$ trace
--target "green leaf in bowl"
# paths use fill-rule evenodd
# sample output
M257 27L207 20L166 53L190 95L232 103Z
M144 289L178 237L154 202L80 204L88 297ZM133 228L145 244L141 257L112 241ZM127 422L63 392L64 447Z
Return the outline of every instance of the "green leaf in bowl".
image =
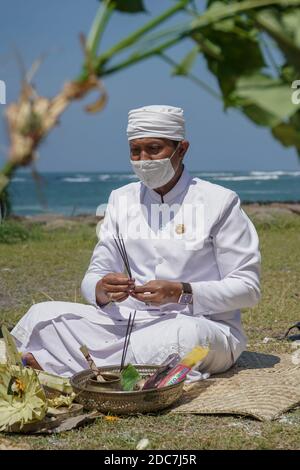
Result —
M142 378L138 371L137 370L132 364L129 364L122 370L121 375L121 384L122 390L127 391L133 391L135 386L140 379Z

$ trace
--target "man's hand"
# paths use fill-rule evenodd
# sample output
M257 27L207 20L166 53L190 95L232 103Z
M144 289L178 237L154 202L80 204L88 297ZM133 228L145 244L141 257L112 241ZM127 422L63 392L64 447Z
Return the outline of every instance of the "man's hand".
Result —
M159 305L167 303L177 303L181 294L182 290L182 284L179 282L160 280L154 280L150 281L142 286L136 286L133 293L131 295L138 300L151 304L155 305Z
M97 303L101 305L106 304L112 301L121 302L128 298L134 288L135 281L128 278L125 274L121 273L109 273L99 280L96 286L96 297Z

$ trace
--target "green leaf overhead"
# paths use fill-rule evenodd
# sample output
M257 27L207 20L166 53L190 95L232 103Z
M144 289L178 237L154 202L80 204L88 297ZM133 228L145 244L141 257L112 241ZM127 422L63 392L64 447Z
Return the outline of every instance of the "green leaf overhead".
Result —
M297 130L297 129L290 124L284 123L282 123L272 129L272 132L275 137L281 141L283 145L288 146L296 146L299 150L300 152L300 129Z
M283 122L272 129L272 133L275 138L281 142L284 146L288 147L292 146L297 149L298 156L300 156L300 110L298 110L287 122Z
M143 0L111 0L110 3L115 5L115 9L121 11L121 12L132 13L144 12L145 10L143 2ZM102 1L106 1L104 0L99 0Z
M229 0L208 0L204 11L200 15L195 15L185 33L199 45L199 52L205 59L209 70L215 77L221 91L224 108L235 107L256 125L268 127L271 131L273 136L285 146L294 146L300 155L300 132L299 105L292 102L291 83L299 78L300 68L300 0L243 0L239 1ZM190 64L195 60L193 51L175 68L175 72L189 76Z
M230 93L234 90L237 80L241 77L253 73L264 67L265 63L257 35L253 29L249 27L248 21L243 19L237 18L234 22L232 19L223 21L212 26L208 26L201 31L201 34L197 33L193 34L193 39L198 43L207 62L208 68L216 77L223 94L225 103Z
M255 21L258 27L269 35L275 41L285 57L288 63L292 65L300 74L300 9L290 9L285 12L274 8L272 9L267 9L260 12L255 16Z
M278 118L278 121L284 120L294 114L298 107L299 110L300 105L295 105L291 99L291 88L279 79L275 79L266 75L258 73L257 74L239 79L236 85L235 95L241 98L246 102L257 105L267 112L272 114Z
M258 105L251 103L240 102L240 108L247 117L253 122L257 125L271 128L278 124L278 117L271 113L265 110Z

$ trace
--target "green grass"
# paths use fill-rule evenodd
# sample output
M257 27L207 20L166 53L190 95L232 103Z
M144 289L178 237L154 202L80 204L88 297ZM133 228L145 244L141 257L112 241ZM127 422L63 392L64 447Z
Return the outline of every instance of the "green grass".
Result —
M269 423L262 423L251 419L226 416L174 415L167 412L156 415L135 416L110 422L101 417L93 424L81 429L50 436L4 436L14 445L24 444L35 449L134 449L141 438L148 437L152 449L300 449L300 409L285 415L282 419ZM34 302L49 300L83 301L79 293L79 286L88 264L96 239L95 228L82 224L73 224L75 226L48 231L43 226L25 227L27 238L15 237L14 243L4 243L0 233L0 322L12 327ZM260 236L262 259L262 301L254 308L244 310L243 315L244 326L249 339L249 349L267 353L291 352L291 345L287 342L280 342L274 339L266 344L262 343L265 337L273 337L284 332L289 325L299 320L300 274L300 217L296 215L280 215L266 219L252 217ZM21 234L25 224L15 222L19 227Z
M9 220L0 225L0 244L8 244L10 245L29 240L36 240L41 239L43 234L41 228L36 224L29 228L20 223Z

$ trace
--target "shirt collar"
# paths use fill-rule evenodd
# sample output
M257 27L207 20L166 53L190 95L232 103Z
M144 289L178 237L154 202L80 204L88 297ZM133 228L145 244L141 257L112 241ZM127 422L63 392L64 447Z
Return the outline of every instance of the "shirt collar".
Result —
M179 179L173 188L167 193L163 196L163 202L168 203L175 199L175 198L185 190L190 183L191 179L192 179L191 176L187 170L184 165L184 167L183 171ZM162 201L161 195L159 194L154 190L147 187L142 183L142 185L144 189L150 198L156 202L157 202L161 203Z

